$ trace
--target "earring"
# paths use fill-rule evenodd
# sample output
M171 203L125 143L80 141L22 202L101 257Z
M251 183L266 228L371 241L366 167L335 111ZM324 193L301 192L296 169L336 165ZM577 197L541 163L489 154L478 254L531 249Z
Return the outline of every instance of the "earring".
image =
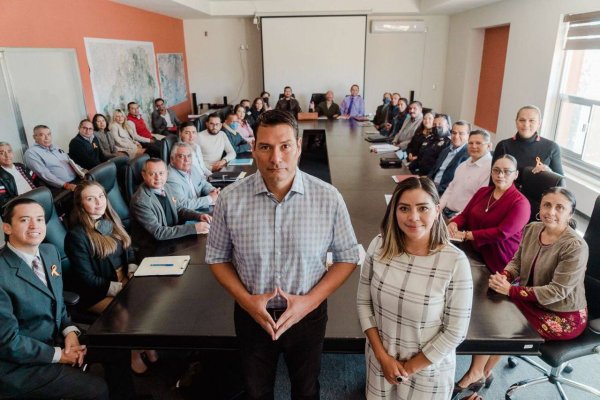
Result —
M535 219L538 221L542 220L540 219L540 215L539 212L535 215Z

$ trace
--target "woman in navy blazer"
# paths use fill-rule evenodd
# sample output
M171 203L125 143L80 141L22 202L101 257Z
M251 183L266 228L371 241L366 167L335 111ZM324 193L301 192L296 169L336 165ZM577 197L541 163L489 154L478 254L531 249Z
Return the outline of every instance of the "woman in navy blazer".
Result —
M71 265L81 298L80 305L89 311L101 314L129 280L128 260L133 259L131 244L131 238L125 230L117 214L111 206L106 196L106 190L96 181L83 181L77 187L74 193L74 205L71 215L72 228L68 233L65 239L65 251L71 262ZM143 360L144 352L132 351L132 370L137 373L143 373L148 369ZM149 361L156 361L156 352L146 350L145 355Z

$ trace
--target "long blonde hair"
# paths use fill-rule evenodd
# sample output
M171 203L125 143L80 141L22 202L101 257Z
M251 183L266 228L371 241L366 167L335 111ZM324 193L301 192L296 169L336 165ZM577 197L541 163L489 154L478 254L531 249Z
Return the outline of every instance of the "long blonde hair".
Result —
M395 256L406 252L406 237L403 231L399 227L396 215L396 210L400 199L403 193L410 190L420 189L424 191L429 195L436 206L439 205L440 198L433 182L428 177L412 177L402 181L397 185L380 226L380 230L383 240L378 256L379 260L389 260ZM436 249L441 245L449 244L449 234L440 212L432 227L429 242L429 252Z
M124 111L120 109L116 109L113 113L111 120L111 124L115 124L122 127L124 129L132 136L134 132L127 119L127 115ZM115 118L118 113L123 115L124 119L123 123L118 123Z
M124 249L130 248L131 242L131 238L125 230L119 217L112 207L107 197L104 187L95 181L83 181L77 185L74 194L74 206L71 213L71 221L72 225L80 224L83 228L91 244L94 256L102 259L107 257L114 253L118 247L118 241L120 241ZM82 203L82 196L85 189L92 186L95 186L101 189L106 198L106 207L103 218L111 222L113 226L112 231L107 237L103 235L95 229L95 222L85 210Z

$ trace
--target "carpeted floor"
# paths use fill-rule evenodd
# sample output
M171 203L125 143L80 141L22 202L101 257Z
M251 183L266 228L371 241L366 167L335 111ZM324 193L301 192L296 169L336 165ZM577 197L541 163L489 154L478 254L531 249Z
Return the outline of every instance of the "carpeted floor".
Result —
M236 353L228 353L194 354L172 353L162 355L160 364L156 366L148 376L135 378L138 394L152 394L155 399L175 400L200 399L241 399L241 385L239 373L236 367ZM321 400L353 400L364 399L365 369L363 356L350 354L324 354L321 375ZM538 375L536 370L522 362L514 369L508 368L505 357L495 369L496 379L490 388L481 392L485 399L503 400L506 390L512 383ZM567 375L572 379L600 388L600 355L596 355L573 361L574 372ZM549 384L542 384L522 390L513 396L514 400L548 400L561 399L555 388ZM280 360L276 384L276 400L290 399L290 388L284 363ZM176 380L181 377L189 360L200 360L195 376L190 381L191 386L184 390L174 388ZM471 356L459 356L457 362L457 379L467 370ZM578 390L567 387L566 391L570 400L586 400L593 397Z

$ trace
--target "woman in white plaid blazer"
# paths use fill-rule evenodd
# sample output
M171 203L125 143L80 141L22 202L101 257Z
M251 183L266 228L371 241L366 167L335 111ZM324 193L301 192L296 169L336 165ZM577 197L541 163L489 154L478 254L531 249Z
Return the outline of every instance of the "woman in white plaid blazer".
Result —
M365 262L362 267L357 296L357 307L361 325L367 337L366 351L366 399L449 399L452 393L455 370L455 348L465 339L470 317L473 287L469 263L464 253L448 242L448 233L440 212L438 194L432 181L425 177L407 179L398 184L381 225L381 233L370 244Z

